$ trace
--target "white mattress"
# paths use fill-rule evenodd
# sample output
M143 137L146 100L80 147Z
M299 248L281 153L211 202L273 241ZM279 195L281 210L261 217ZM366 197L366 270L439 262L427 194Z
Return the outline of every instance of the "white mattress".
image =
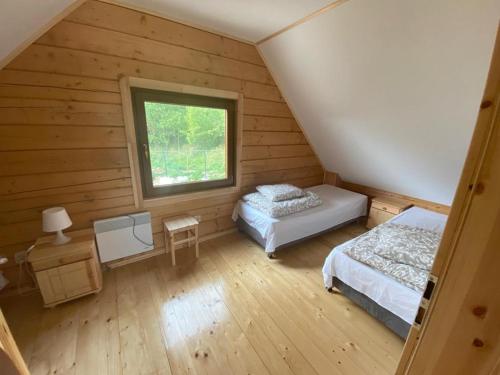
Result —
M327 258L323 268L325 287L332 287L332 276L336 277L357 291L362 293L383 307L410 324L412 324L419 305L422 294L404 285L374 269L349 257L344 252L353 239L334 248ZM442 233L448 216L417 207L413 207L391 219L390 222L422 228Z
M366 215L367 203L367 196L329 185L319 185L304 190L312 191L319 195L323 202L322 205L295 214L273 219L242 201L238 202L233 212L233 220L236 221L240 217L259 232L266 241L265 252L274 252L277 247L323 231L335 226L362 216Z

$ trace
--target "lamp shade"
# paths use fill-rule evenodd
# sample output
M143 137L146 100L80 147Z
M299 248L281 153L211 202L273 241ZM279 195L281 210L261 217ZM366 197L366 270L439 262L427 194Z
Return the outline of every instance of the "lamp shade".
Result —
M61 207L55 207L44 210L42 213L43 221L43 232L54 232L62 230L67 228L71 226L72 222L65 208Z

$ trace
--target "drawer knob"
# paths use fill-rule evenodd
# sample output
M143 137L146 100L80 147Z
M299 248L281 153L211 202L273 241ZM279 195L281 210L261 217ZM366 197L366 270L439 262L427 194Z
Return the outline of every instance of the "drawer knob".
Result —
M387 208L386 207L382 207L382 210L387 211Z

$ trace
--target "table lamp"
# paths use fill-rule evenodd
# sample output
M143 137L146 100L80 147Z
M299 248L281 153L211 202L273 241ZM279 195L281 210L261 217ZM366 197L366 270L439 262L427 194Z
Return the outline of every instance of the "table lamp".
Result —
M57 232L56 237L53 242L53 244L58 245L63 244L69 242L72 238L63 234L62 230L67 228L71 226L72 222L65 208L61 207L55 207L44 210L42 213L43 221L43 232Z

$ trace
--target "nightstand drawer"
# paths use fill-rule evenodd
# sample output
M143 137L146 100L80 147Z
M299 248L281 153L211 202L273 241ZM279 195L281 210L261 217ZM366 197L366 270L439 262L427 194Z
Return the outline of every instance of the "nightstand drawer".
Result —
M372 207L369 214L368 220L366 226L370 229L387 221L395 216L395 214L385 211L377 209L372 206Z
M85 260L93 257L93 248L86 247L88 248L78 250L78 251L72 253L70 252L62 256L49 258L45 259L41 259L31 263L34 271L39 271L48 269L56 267L63 265Z
M374 200L373 199L371 206L373 208L381 211L385 211L389 213L391 213L395 215L400 213L404 210L400 207L396 206L390 204L386 202L381 202Z
M46 242L46 237L37 240L36 246L29 256L28 259L34 271L44 270L55 267L88 259L93 258L96 251L94 237L93 233L86 235L74 236L70 242L60 245L54 245L50 242Z

